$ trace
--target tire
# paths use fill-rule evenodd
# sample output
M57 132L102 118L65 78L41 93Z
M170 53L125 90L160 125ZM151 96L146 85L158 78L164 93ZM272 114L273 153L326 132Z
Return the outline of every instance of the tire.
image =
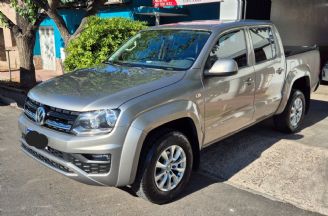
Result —
M305 112L306 108L306 102L304 94L300 91L295 89L293 89L291 93L291 97L290 97L283 113L279 114L274 117L274 121L276 129L282 132L287 133L294 133L299 131L304 119ZM293 115L294 117L291 116Z
M192 147L187 137L183 134L177 131L169 131L164 129L152 136L145 145L152 147L145 153L140 156L147 155L141 162L141 168L138 172L135 182L131 187L135 191L136 195L153 203L162 204L169 202L176 198L184 189L188 183L191 175L193 164L193 156ZM166 154L170 160L172 148L176 159L172 161L176 163L166 163L168 160L164 160ZM162 165L167 164L167 166L159 168L158 163L159 161ZM160 177L156 182L155 175ZM185 163L181 162L185 158ZM178 168L181 172L177 172ZM162 186L162 181L165 184ZM169 188L170 184L172 188ZM184 170L182 175L182 170ZM180 154L177 152L180 151Z

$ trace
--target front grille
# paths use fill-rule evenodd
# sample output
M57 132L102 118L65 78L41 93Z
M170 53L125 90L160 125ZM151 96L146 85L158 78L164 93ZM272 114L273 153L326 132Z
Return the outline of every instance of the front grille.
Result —
M78 155L83 158L84 158L83 155L77 154L71 154L62 152L52 148L48 146L46 149L47 152L55 156L73 164L85 172L91 174L105 174L109 172L110 170L111 162L109 161L105 163L101 163L89 162L91 161L86 162L87 160L85 157L85 161L78 159L77 155Z
M97 163L88 161L88 162L80 160L75 156L79 154L71 154L62 152L52 148L48 146L47 148L42 151L44 151L54 156L67 162L69 162L73 164L80 169L89 174L105 174L109 173L111 166L111 161L110 161L103 163ZM22 143L22 148L24 149L32 155L42 161L51 166L67 173L74 173L70 169L50 159L45 157L23 144ZM82 156L83 158L83 155L79 155Z
M35 119L36 111L39 107L43 107L46 111L46 115L45 122L44 126L51 129L66 133L70 133L73 125L75 121L80 113L57 108L45 105L42 104L29 98L28 97L24 106L24 112L26 116L30 119L35 122Z
M79 167L79 168L87 173L92 174L105 174L109 172L110 170L110 163L103 164L95 163L86 163L82 162L76 158L72 157L71 156L71 161L75 166Z
M73 173L70 169L54 161L47 158L33 150L27 147L26 145L22 144L23 149L24 149L32 155L38 159L44 162L50 166L58 169L64 172L69 173Z

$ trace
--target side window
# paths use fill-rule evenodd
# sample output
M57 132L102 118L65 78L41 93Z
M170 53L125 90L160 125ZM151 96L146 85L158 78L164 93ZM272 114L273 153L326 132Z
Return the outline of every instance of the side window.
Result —
M277 54L277 48L275 42L273 33L271 28L269 27L263 27L259 28L252 28L250 29L250 33L253 45L255 56L256 63L260 63L269 60L276 58Z
M237 62L239 67L241 68L247 66L247 49L245 35L244 30L239 30L231 32L230 32L221 36L218 42L214 47L211 52L209 58L207 62L206 68L211 68L215 62L219 59L233 59Z

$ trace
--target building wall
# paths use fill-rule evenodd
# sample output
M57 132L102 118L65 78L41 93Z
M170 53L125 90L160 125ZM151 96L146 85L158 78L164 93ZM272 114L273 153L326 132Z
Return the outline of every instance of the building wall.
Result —
M63 73L62 72L62 66L61 62L62 54L62 50L64 46L64 42L56 25L52 19L48 18L46 18L40 25L40 27L50 27L54 29L55 54L56 60L56 72L59 74ZM85 14L85 10L71 10L65 9L59 11L60 14L63 18L70 32L71 33L75 33L74 32L78 27ZM34 58L35 68L38 69L43 69L42 63L41 54L40 35L38 30L36 36L36 41L34 49Z
M81 10L62 10L58 13L60 13L68 27L68 28L72 34L78 27L85 14L85 11ZM47 18L39 25L42 27L52 27L54 30L55 44L56 52L55 50L56 56L56 58L61 58L61 48L64 47L64 43L59 31L56 25L52 19L48 18ZM36 56L41 56L40 39L39 32L37 32L36 37L36 44L34 48L34 55Z
M226 0L220 4L220 19L223 20L230 20L241 19L242 17L242 13L243 7L242 9L243 3L242 5L242 0Z
M15 40L12 33L10 29L6 28L2 28L2 30L0 33L0 46L2 46L2 49L0 55L0 70L8 70L8 58L6 52L5 53L3 52L7 49L14 50L9 52L11 63L11 69L15 69L19 68L19 57L17 48ZM10 19L15 23L16 23L16 15L14 10L6 3L0 3L0 10Z
M125 5L111 5L108 9L100 11L97 15L102 18L121 17L132 19L136 20L147 21L149 25L154 25L155 21L155 18L151 16L143 16L135 14L136 9L141 6L145 6L152 7L152 0L132 0L131 4ZM212 3L210 4L205 4L185 6L184 7L188 13L188 17L166 17L160 19L162 24L174 22L194 20L211 19L219 19L220 3ZM73 33L78 27L85 14L84 10L76 10L61 10L60 13L63 17L71 33ZM58 29L52 19L48 18L41 23L40 27L51 27L54 29L55 45L55 54L57 61L57 65L59 65L60 59L64 56L62 56L64 45L63 40ZM42 67L41 53L40 42L40 38L39 33L37 33L36 44L34 50L34 61L36 64L36 68L41 69ZM57 67L56 70L62 70Z
M74 33L78 27L85 14L85 10L61 10L60 13L64 19L65 23L66 23L68 28L71 33ZM39 25L42 27L51 27L54 29L55 47L55 55L58 62L62 57L62 50L64 47L64 42L56 25L52 19L47 18ZM119 9L113 9L102 11L98 13L98 16L105 18L116 17L120 17L133 18L133 14L130 10L125 8ZM37 68L42 68L41 54L40 37L39 32L37 32L36 39L36 44L34 48L34 54L35 62L38 62Z
M271 19L276 25L281 33L284 44L289 45L312 45L317 44L327 46L328 44L328 27L328 9L327 0L272 0L272 4Z
M272 0L271 19L276 26L277 26L282 37L283 43L290 46L305 46L319 45L321 53L321 63L328 61L328 27L328 7L327 0L310 0L312 1L304 0Z
M189 16L179 17L165 17L161 18L161 24L171 23L184 21L201 20L208 20L219 19L220 17L220 3L207 3L209 4L205 4L187 5L180 8L184 8L188 15Z
M151 16L142 16L134 13L137 7L144 6L152 7L152 0L131 0L131 4L120 6L114 5L107 9L99 12L98 16L103 18L122 17L149 22L149 25L154 25L155 21L155 18ZM219 19L220 3L211 3L209 4L205 4L185 6L181 6L180 8L184 8L188 15L187 17L165 17L161 18L161 23L164 24L173 22L208 19ZM52 27L54 30L55 52L56 62L56 70L61 71L61 65L60 61L63 53L64 43L59 31L52 19L47 18L39 25L42 27ZM77 10L65 9L60 11L60 13L64 19L70 32L73 33L78 27L85 14L85 10ZM11 68L19 68L19 61L17 48L15 42L9 29L3 29L3 35L4 47L8 48L11 47L16 51L10 52L11 60ZM37 69L42 69L40 38L39 31L36 34L36 41L34 49L34 62ZM8 4L0 3L0 8L9 18L15 22L15 12ZM7 57L0 52L0 68L8 68ZM1 31L0 33L0 47L1 45Z

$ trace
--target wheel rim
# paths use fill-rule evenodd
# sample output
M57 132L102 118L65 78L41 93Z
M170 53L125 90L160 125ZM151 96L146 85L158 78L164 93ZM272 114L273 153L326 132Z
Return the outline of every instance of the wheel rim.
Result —
M292 106L290 116L290 122L293 127L297 127L302 117L303 113L303 100L302 102L301 98L296 98L293 103Z
M164 150L160 155L156 163L154 175L156 185L160 191L170 191L177 187L177 186L181 181L184 175L186 168L186 155L184 151L181 147L176 145L172 145Z

